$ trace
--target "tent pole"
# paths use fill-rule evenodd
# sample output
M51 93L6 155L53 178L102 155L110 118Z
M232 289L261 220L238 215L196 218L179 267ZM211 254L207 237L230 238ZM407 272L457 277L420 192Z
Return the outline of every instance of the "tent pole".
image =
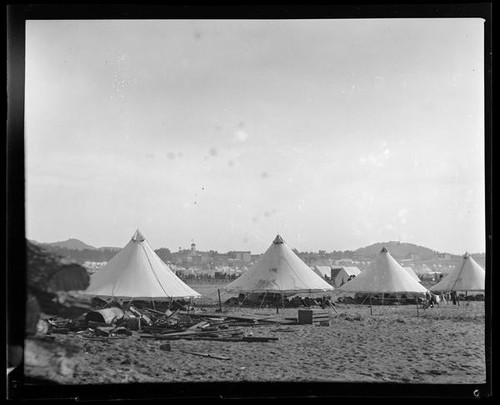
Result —
M267 295L267 289L264 293L264 295L262 299L261 303L259 307L259 309L261 309L264 301Z
M220 289L217 289L218 293L219 309L222 314L222 306L221 302Z
M370 310L370 314L373 315L372 309L371 294L369 296Z
M418 301L418 296L415 296L416 305L417 311L417 317L419 316L419 312Z

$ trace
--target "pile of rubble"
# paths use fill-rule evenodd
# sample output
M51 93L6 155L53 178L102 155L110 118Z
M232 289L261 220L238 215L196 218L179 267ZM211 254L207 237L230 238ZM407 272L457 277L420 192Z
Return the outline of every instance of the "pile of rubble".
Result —
M44 327L39 328L46 334L65 334L74 333L82 338L94 340L121 339L131 336L137 336L142 339L169 340L204 340L238 342L262 342L277 341L278 337L256 336L244 327L275 324L286 325L297 324L297 318L279 318L275 316L249 316L223 315L219 313L195 312L178 309L173 311L168 309L164 312L145 307L139 308L133 305L121 308L109 307L89 311L77 320L70 320L54 317L43 320Z

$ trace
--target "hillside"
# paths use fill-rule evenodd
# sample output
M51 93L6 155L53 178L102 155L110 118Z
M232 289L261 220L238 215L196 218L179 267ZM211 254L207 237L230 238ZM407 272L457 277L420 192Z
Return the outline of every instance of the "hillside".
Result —
M81 264L87 261L102 262L109 261L121 249L117 247L105 247L97 248L87 244L77 239L69 239L65 241L49 243L41 243L34 241L29 241L35 244L54 254L64 257Z
M390 241L388 242L380 242L355 250L354 253L357 256L372 259L380 252L383 247L386 247L393 257L397 259L404 259L411 258L412 255L416 255L419 260L427 260L432 259L437 252L431 249L410 243L403 243L396 241Z
M71 238L65 241L49 243L43 243L39 244L45 247L50 247L66 249L82 251L83 250L95 250L96 248L81 241L77 239Z

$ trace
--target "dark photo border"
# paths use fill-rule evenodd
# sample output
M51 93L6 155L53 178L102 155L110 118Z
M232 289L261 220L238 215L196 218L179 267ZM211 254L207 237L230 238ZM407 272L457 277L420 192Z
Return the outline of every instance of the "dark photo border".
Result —
M492 3L466 3L425 4L415 3L398 4L310 5L228 5L218 4L197 5L175 4L169 5L147 4L40 4L6 5L7 37L7 68L6 171L6 284L7 344L24 345L24 320L26 292L25 177L24 155L25 21L35 19L255 19L425 18L484 18L485 135L486 289L485 293L486 363L486 384L454 384L450 385L373 383L283 383L279 382L259 383L193 383L78 385L49 385L25 380L20 367L10 373L7 384L8 398L18 400L41 400L68 399L81 401L88 400L131 400L224 398L253 399L265 398L278 399L378 398L382 399L401 398L489 398L492 394L492 273L492 29Z

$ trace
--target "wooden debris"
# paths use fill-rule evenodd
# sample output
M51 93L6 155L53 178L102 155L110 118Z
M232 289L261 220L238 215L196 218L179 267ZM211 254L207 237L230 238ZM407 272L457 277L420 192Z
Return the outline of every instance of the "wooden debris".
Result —
M90 321L104 323L108 325L115 323L119 320L123 319L125 313L119 308L114 307L110 308L106 308L98 310L90 311L86 314L87 321Z
M152 321L150 317L146 315L133 306L130 306L129 309L130 312L137 316L148 325L152 325Z
M200 329L204 329L210 326L210 324L209 323L205 321L201 321L187 328L186 330L193 330Z
M104 328L96 328L92 330L95 336L100 337L98 336L108 337L110 334L109 330L105 330Z
M141 329L140 318L135 317L133 318L132 317L124 319L124 323L125 327L131 330L135 330L136 331Z
M120 335L131 336L132 334L132 332L126 328L124 327L116 327L110 331L110 333L112 336L116 335Z
M69 330L68 328L53 328L49 331L52 333L59 334L68 334Z
M243 336L241 339L246 342L261 342L276 341L280 339L276 337L267 337L249 336Z
M216 354L198 352L182 350L183 353L191 354L200 356L204 357L208 357L213 358L224 360L231 360L231 358L226 356L220 355L214 355Z

